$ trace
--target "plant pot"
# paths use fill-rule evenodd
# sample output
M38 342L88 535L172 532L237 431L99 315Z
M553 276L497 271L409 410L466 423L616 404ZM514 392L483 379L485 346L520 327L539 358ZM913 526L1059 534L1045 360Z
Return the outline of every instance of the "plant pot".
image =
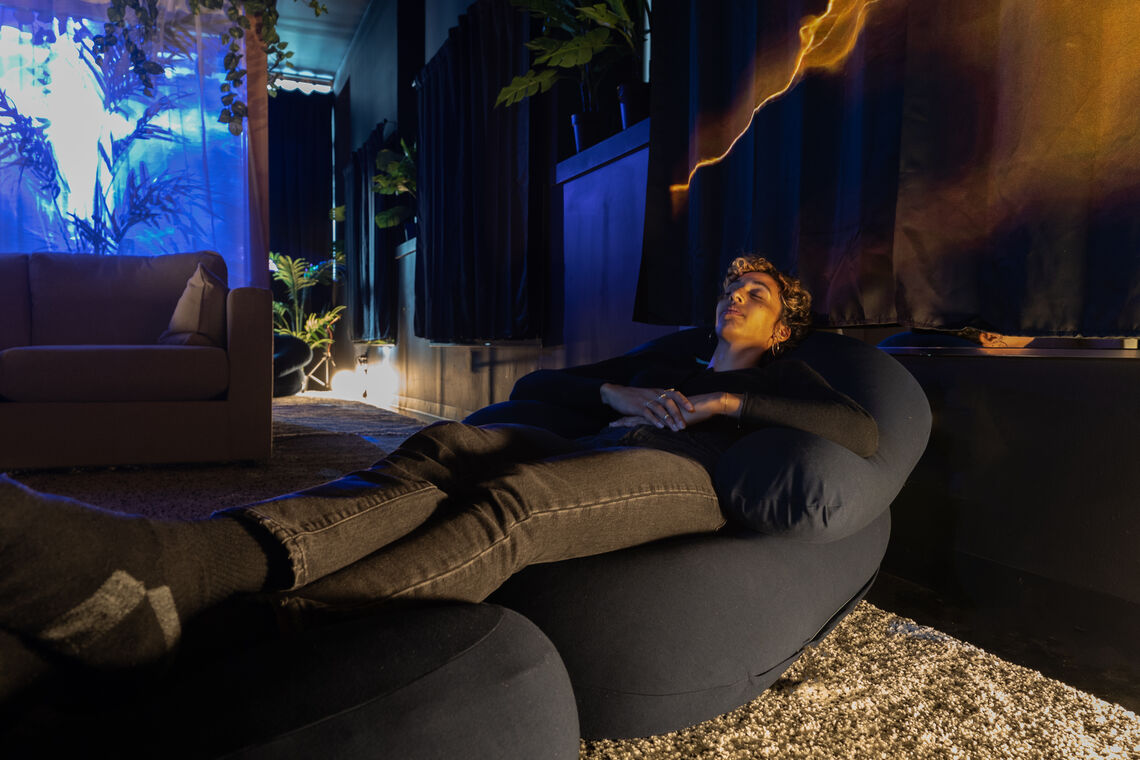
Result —
M622 130L627 129L631 126L641 121L649 116L650 94L649 83L644 82L623 83L617 87L620 109Z
M602 114L597 111L571 114L571 120L576 152L580 152L606 138L605 129L606 125Z

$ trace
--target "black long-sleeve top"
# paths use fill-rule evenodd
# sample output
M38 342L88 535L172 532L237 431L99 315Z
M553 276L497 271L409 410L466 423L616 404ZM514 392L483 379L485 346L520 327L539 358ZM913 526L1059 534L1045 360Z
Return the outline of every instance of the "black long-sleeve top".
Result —
M696 459L711 471L721 453L747 433L768 426L785 426L815 434L841 445L866 458L877 451L878 431L874 418L855 401L831 387L824 378L804 362L792 359L772 360L759 367L721 372L712 371L698 357L651 350L561 370L539 370L519 380L510 398L542 401L582 411L599 419L604 425L620 416L601 401L600 388L605 383L637 387L674 388L687 396L713 392L729 392L743 396L740 419L718 416L676 432L647 424L631 428L604 428L583 441L594 446L638 445L666 450Z

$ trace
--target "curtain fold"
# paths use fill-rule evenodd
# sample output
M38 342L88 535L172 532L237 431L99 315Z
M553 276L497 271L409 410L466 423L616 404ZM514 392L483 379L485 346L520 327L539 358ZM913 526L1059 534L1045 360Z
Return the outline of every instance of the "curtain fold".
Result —
M375 224L375 215L385 207L383 197L373 192L372 179L376 171L376 156L384 148L392 149L399 146L394 134L384 137L386 123L380 123L361 146L352 152L349 163L342 172L346 190L345 207L346 300L353 340L368 341L394 341L397 335L396 308L398 292L398 270L395 258L395 248L403 239L403 228L381 229Z
M654 6L653 48L670 52L652 57L653 101L645 236L635 315L641 321L675 324L707 324L722 271L734 256L755 250L800 275L813 291L816 322L833 326L887 324L950 328L972 326L1009 334L1111 336L1140 334L1140 52L1132 42L1140 31L1140 12L1127 0L1080 4L1057 0L845 0L832 3L765 0L724 3L660 0ZM794 75L807 19L826 10L856 12L837 22ZM825 66L829 43L854 30L853 45Z
M315 262L331 257L331 225L328 212L332 207L332 112L334 96L330 94L305 94L298 92L281 92L269 100L269 138L270 250Z
M438 342L464 342L541 337L545 322L543 310L547 252L545 225L549 168L536 109L530 99L510 108L492 107L500 87L528 68L529 17L505 2L479 0L471 5L417 79L419 95L419 233L416 259L415 334Z

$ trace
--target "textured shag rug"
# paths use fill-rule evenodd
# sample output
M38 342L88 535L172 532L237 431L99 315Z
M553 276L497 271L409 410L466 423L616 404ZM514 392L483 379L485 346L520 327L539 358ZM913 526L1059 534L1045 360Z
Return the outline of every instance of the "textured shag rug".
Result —
M806 652L766 693L739 709L687 729L663 735L632 740L583 742L581 760L749 760L756 758L831 760L838 758L931 759L1124 760L1140 758L1140 720L1135 713L1004 660L947 635L862 602L820 645Z

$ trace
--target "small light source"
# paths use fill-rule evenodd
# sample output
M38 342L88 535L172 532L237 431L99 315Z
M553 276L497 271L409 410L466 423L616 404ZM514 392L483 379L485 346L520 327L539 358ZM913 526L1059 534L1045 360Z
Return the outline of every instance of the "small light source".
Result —
M347 400L354 400L364 397L364 386L363 379L356 371L349 369L337 370L331 380L331 392L335 397Z

